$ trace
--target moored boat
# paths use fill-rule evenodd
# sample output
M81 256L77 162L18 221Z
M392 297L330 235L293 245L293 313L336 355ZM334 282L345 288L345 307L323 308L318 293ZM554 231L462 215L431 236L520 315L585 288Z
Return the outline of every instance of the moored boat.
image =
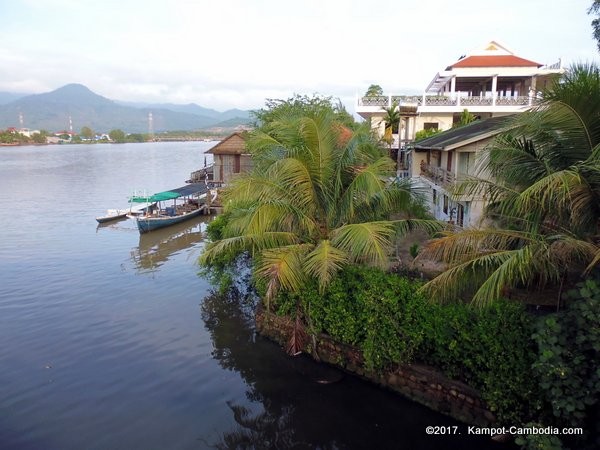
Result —
M149 206L141 205L139 206L133 206L128 209L108 209L105 216L96 217L97 223L105 223L125 218L129 216L135 216L144 213Z
M137 226L140 233L144 233L176 224L190 219L199 215L208 210L206 203L206 199L207 195L211 195L205 183L193 183L182 187L168 191L160 192L147 197L132 197L131 201L136 202L155 203L157 207L148 209L145 214L136 217ZM172 200L172 205L163 207L163 203Z

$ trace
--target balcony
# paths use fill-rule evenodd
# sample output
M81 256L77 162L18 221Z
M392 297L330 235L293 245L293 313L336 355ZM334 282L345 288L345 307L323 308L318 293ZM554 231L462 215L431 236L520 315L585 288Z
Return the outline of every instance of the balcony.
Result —
M460 112L466 108L472 113L483 112L502 112L509 113L522 111L536 104L538 100L532 96L499 97L483 96L463 96L457 95L453 97L441 95L429 96L417 96L387 95L389 96L380 96L358 97L356 112L365 117L383 114L382 108L389 108L395 103L400 106L401 113L404 108L408 114L412 113L437 112Z
M456 177L454 173L443 168L422 163L420 166L421 171L420 175L425 178L433 182L438 185L442 186L452 184L456 181Z

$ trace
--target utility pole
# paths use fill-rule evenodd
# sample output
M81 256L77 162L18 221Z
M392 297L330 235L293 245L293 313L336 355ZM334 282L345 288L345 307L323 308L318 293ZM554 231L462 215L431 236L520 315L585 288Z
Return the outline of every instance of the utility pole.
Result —
M154 136L153 121L153 117L152 112L149 112L148 115L148 128L149 140L154 141Z

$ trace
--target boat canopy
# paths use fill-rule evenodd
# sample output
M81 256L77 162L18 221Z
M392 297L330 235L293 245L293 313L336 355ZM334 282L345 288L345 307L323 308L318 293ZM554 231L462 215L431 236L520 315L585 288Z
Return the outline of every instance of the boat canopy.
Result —
M148 196L133 196L130 198L130 202L137 203L152 203L174 199L185 196L188 196L200 193L206 193L208 189L204 183L192 183L185 186L167 191L161 192Z

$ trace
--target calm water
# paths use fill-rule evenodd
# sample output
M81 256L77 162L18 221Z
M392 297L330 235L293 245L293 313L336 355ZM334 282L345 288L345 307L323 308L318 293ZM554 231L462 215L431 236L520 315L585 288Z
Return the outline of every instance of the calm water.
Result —
M203 166L203 152L213 144L196 142L107 145L0 148L0 197L3 207L0 247L0 449L159 449L248 448L405 449L496 447L487 441L425 436L425 426L455 423L416 404L348 376L337 384L323 385L314 382L315 365L306 360L289 358L274 344L254 335L250 311L238 302L209 295L211 285L197 273L196 260L203 247L204 218L140 237L132 220L98 227L94 219L108 208L123 208L133 188L155 192L183 185L190 172Z

